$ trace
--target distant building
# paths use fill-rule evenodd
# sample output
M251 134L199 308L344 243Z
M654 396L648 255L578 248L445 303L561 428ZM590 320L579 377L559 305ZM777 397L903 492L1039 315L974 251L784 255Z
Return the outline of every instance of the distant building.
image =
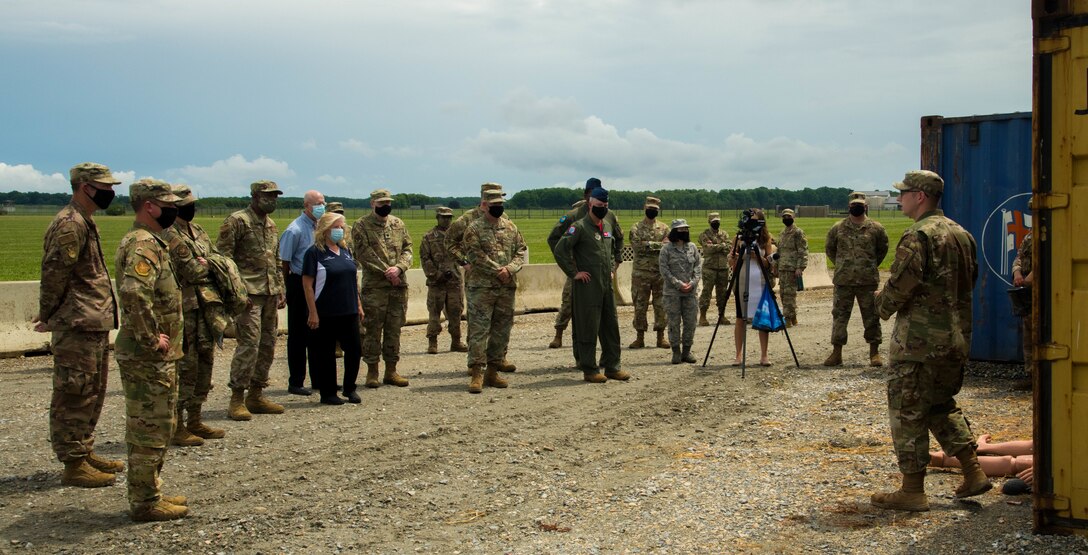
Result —
M864 194L865 194L867 199L870 210L883 210L888 203L888 200L892 198L890 191L859 191ZM898 206L898 200L896 199L896 204ZM899 208L896 206L894 210ZM887 209L894 209L890 207Z

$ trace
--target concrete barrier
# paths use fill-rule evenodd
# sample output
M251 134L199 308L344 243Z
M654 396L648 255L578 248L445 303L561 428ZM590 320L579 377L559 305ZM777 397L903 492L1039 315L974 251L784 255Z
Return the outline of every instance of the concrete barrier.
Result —
M0 282L0 357L15 357L34 352L48 351L50 334L34 332L30 321L38 311L39 281L18 281L14 282ZM555 264L526 265L518 275L519 285L515 303L517 313L558 310L565 276ZM419 268L408 271L409 295L407 318L409 324L427 323L425 276ZM824 254L812 254L804 277L806 290L832 286ZM623 263L615 278L614 291L618 305L631 305L631 263ZM279 310L279 331L286 331L286 310Z

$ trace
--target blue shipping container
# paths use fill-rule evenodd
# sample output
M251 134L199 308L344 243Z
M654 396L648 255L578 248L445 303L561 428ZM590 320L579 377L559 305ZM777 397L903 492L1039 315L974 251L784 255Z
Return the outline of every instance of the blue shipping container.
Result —
M970 232L978 243L979 278L974 293L974 321L970 359L994 361L1023 361L1019 319L1013 315L1007 290L1012 287L1012 264L1021 240L1032 228L1030 208L1032 169L1032 120L1030 111L1009 114L948 118L929 116L921 118L922 152L922 168L938 172L946 182L942 205L946 214Z

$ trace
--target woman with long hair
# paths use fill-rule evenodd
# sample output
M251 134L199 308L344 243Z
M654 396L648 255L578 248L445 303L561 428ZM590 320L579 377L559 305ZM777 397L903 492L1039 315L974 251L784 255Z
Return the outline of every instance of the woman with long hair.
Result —
M340 405L345 402L336 393L336 344L339 343L344 353L343 393L349 402L360 403L361 399L356 390L361 354L359 327L364 317L356 279L356 266L345 240L345 220L343 215L327 211L315 224L314 243L304 254L302 278L308 311L307 324L311 331L308 336L307 350L312 383L320 392L321 404Z
M755 208L751 210L751 220L763 222L754 245L742 245L744 230L738 230L733 242L728 261L735 272L739 272L734 291L736 302L735 343L736 351L735 365L740 365L742 361L744 344L747 326L751 321L762 294L764 287L774 285L771 273L771 261L776 248L773 243L773 239L767 227L765 214L762 209ZM759 337L761 355L760 366L769 366L768 351L769 332L760 330ZM743 260L740 259L741 249L745 246L755 247L749 249ZM766 273L766 282L760 268L760 264Z

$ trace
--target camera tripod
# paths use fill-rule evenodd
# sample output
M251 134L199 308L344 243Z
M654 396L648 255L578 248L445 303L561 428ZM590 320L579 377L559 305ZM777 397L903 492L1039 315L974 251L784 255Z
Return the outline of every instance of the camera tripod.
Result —
M725 308L737 285L741 269L746 269L745 263L751 263L749 252L755 252L755 260L759 267L764 286L770 292L771 304L779 319L785 321L772 287L756 240L754 238L749 241L740 241L740 248L727 291L725 300L721 306L711 339L701 367L705 368L724 314ZM741 378L745 378L746 366L747 330L745 330L742 347ZM785 335L796 366L800 368L799 362L787 329L784 325L782 329ZM750 302L759 302L759 299L751 299L749 295L749 286L750 280L746 278L744 292L737 292ZM739 305L740 299L734 299Z

